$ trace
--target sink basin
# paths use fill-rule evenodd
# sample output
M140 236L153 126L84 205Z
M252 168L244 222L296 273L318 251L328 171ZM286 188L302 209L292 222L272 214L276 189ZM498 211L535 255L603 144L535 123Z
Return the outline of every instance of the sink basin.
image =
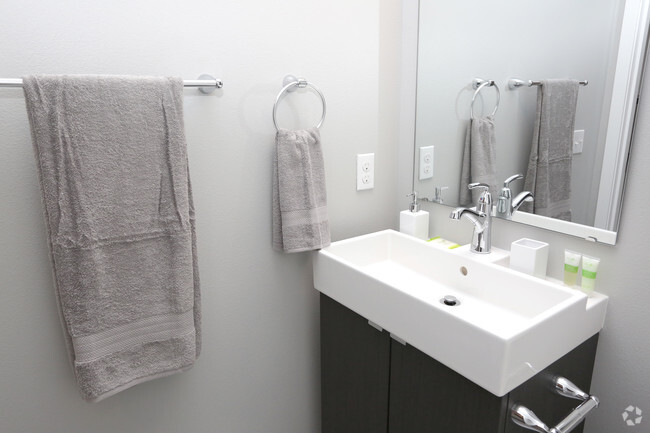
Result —
M446 250L391 229L332 243L314 255L314 285L317 290L342 304L496 395L503 396L598 332L603 326L608 297L597 293L590 297L581 292L553 282L530 276L491 262L490 255L471 254L466 249ZM440 302L446 296L453 296L460 302L453 306Z

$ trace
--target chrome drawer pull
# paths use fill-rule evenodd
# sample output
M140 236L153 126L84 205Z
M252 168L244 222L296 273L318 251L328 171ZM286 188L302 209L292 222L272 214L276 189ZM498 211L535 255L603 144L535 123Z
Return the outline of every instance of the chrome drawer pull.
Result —
M581 390L568 379L559 376L553 379L554 389L557 394L582 401L583 402L554 427L550 428L537 417L534 412L522 405L516 404L511 408L511 418L513 422L522 427L541 433L569 433L583 421L589 412L600 405L597 397L589 395Z

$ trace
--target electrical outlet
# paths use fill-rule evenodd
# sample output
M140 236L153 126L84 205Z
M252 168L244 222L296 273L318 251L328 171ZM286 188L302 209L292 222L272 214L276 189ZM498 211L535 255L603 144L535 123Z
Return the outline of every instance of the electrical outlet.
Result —
M578 154L582 153L583 149L584 137L585 130L575 130L573 134L573 154Z
M434 151L434 146L419 147L419 180L429 179L433 177Z
M367 154L357 154L357 190L374 189L374 153L369 153Z

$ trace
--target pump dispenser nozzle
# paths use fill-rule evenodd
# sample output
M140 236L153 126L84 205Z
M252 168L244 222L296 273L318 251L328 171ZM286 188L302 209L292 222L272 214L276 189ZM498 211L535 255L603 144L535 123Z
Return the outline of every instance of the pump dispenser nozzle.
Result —
M414 213L419 211L419 205L417 199L417 193L418 192L414 191L411 193L406 195L407 197L411 196L413 197L413 201L409 204L409 210Z

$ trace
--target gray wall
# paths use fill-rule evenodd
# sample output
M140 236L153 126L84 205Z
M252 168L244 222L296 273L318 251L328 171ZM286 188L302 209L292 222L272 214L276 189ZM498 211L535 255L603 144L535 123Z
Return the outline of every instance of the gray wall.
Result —
M650 79L646 77L642 92L637 121L637 129L633 140L628 179L618 239L615 246L598 245L584 240L502 220L495 220L492 237L494 246L509 249L512 242L523 237L527 237L547 242L551 245L548 267L548 275L561 279L563 270L563 252L566 248L601 258L596 289L610 297L605 326L601 333L591 391L600 398L601 404L587 419L585 433L647 432L650 421L647 415L650 411L650 340L647 335L650 328L650 315L647 310L650 305L650 268L648 251L650 203L646 198L650 174L647 169L650 163L650 89ZM430 234L442 236L460 243L471 242L472 225L466 221L451 221L448 216L451 208L439 205L424 204L423 209L430 211ZM629 404L640 407L645 415L641 425L629 428L622 420L622 413ZM400 185L408 183L407 176L401 173ZM404 152L409 152L409 143L402 143Z
M21 89L0 89L0 272L2 284L0 311L0 431L10 433L146 432L295 433L320 431L318 297L312 286L310 253L287 255L271 251L271 161L275 131L271 121L272 105L286 73L304 76L321 88L327 98L328 116L322 129L333 239L339 239L396 225L397 174L393 164L397 154L397 86L382 85L399 74L400 11L398 2L365 0L306 1L302 0L197 1L152 0L133 2L22 1L5 8L0 16L0 76L9 78L38 73L84 73L180 76L192 80L205 71L224 79L225 89L207 97L192 89L185 92L185 119L195 199L203 300L203 354L190 372L139 385L97 404L83 403L75 388L56 311L38 185ZM305 92L286 98L279 118L284 127L312 126L321 114L317 100ZM369 191L355 191L355 153L376 152L376 189Z
M94 405L81 402L74 385L55 308L38 188L22 94L19 90L0 89L0 272L3 292L0 307L0 431L15 433L139 432L299 433L319 431L318 302L311 284L311 267L309 254L285 255L270 251L270 165L274 132L269 113L285 73L303 75L321 87L327 98L329 115L323 128L333 238L339 239L396 225L398 210L404 209L406 199L400 197L411 188L412 125L413 53L407 36L401 46L401 11L397 1L253 1L243 2L105 2L91 7L70 0L53 6L35 0L15 3L0 14L2 78L32 73L166 74L193 78L206 71L225 79L225 89L208 97L185 91L186 124L198 222L199 250L204 302L204 351L195 368L187 373L143 384ZM650 160L650 97L643 97L618 245L609 247L508 222L495 222L494 244L503 248L524 235L552 243L549 268L554 276L560 275L562 249L570 248L603 258L598 289L611 297L606 326L601 335L593 387L603 404L588 420L587 433L642 432L647 421L635 429L624 426L620 414L629 403L650 411L650 348L647 339L650 271L646 243L650 233L646 221L650 206L644 198ZM431 233L469 243L471 225L448 221L446 207L431 204ZM376 152L376 187L373 191L355 192L355 153ZM305 99L288 101L280 116L290 127L294 115L308 125L319 113L314 99L303 93ZM412 0L403 1L412 19ZM400 77L399 47L405 67ZM395 129L401 115L403 128Z

